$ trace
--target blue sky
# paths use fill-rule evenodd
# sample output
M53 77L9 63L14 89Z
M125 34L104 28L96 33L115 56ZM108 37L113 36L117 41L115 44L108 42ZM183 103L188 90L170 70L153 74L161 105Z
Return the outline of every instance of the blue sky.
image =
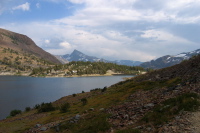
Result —
M69 54L75 49L76 49L88 55L95 56L111 60L125 59L139 61L148 61L167 54L174 55L179 53L192 51L200 48L200 10L200 0L147 0L77 0L0 0L0 28L2 28L27 35L39 46L50 53L58 55Z

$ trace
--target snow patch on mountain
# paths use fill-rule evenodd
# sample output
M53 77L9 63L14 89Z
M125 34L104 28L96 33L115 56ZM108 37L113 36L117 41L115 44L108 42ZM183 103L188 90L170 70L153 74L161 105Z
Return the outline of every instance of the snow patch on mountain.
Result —
M200 54L200 49L197 49L197 50L189 52L185 52L175 55L167 55L148 62L143 63L139 66L141 66L145 68L147 68L158 69L167 67L178 64L184 60L188 60L189 59L193 56Z

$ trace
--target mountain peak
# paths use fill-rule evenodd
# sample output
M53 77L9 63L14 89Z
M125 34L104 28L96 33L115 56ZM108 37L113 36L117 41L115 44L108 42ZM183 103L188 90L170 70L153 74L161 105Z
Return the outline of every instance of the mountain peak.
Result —
M115 63L119 65L135 66L137 66L141 64L142 62L137 61L125 60L110 61L100 58L98 58L94 56L89 56L75 49L71 54L67 54L62 56L59 56L66 60L70 62L73 61L83 61L87 62L85 61L96 62L106 62Z
M83 54L83 53L75 49L71 54L71 55L78 54Z

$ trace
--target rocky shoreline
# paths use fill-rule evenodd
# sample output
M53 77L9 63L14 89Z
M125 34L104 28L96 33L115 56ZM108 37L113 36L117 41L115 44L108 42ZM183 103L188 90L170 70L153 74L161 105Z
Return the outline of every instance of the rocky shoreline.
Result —
M61 74L63 75L54 75L40 76L33 76L35 75L30 76L31 72L23 73L9 72L0 72L0 76L21 76L36 77L43 77L47 78L56 77L67 77L65 78L72 77L92 77L107 76L114 76L127 75L125 74L115 74L111 73L101 74L91 74L77 75L68 75L68 76Z

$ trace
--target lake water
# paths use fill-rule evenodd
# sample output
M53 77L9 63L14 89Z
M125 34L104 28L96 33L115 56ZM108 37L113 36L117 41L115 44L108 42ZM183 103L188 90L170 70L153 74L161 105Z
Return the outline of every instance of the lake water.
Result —
M39 104L43 102L52 102L64 96L70 95L76 93L80 93L83 91L87 92L91 90L92 89L98 88L102 88L106 86L110 87L109 86L123 80L124 77L130 77L132 76L127 76L123 75L125 76L110 76L88 77L83 77L61 78L40 78L30 77L8 76L0 76L0 119L3 119L9 115L10 111L15 109L19 109L23 111L26 107L34 107L34 105Z

